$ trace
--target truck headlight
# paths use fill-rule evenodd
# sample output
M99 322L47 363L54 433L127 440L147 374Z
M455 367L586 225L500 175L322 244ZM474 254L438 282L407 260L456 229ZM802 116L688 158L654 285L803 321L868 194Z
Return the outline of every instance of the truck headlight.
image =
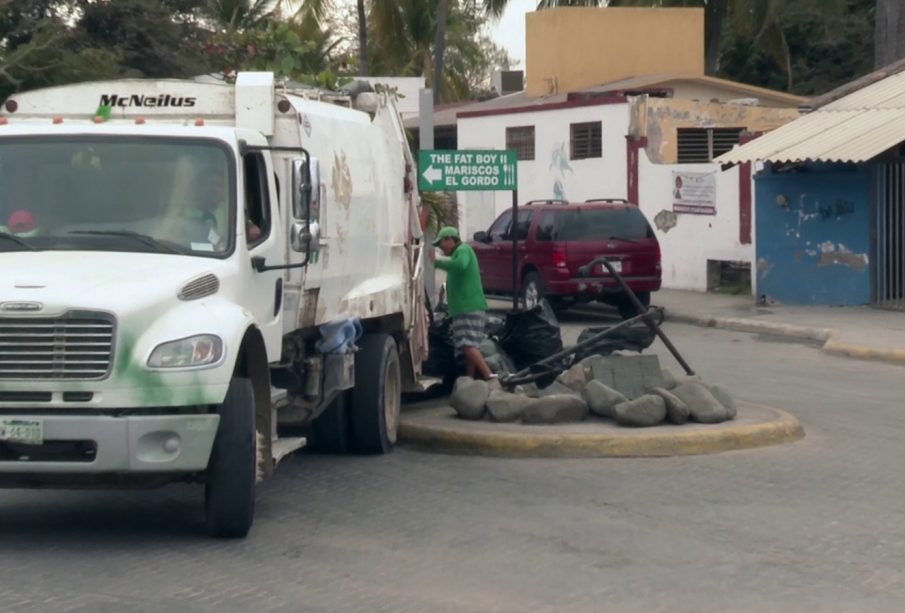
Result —
M191 337L169 342L158 345L151 354L148 360L148 366L155 369L186 368L198 367L216 364L221 358L223 354L223 341L216 335L198 335Z

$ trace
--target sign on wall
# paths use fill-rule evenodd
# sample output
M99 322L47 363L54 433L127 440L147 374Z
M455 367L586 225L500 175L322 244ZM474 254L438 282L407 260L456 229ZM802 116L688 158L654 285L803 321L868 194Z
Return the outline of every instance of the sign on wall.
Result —
M715 173L673 172L673 212L680 213L706 215L716 215L715 205L716 187Z

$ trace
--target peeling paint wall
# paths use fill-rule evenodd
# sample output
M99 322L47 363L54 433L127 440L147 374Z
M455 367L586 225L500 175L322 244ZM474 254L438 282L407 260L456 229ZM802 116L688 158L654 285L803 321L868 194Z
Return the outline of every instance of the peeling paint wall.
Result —
M757 261L757 293L769 302L832 305L857 305L870 303L870 190L869 171L866 166L838 165L809 165L777 174L769 166L755 176L756 192L755 196Z
M778 108L671 98L651 98L647 96L640 96L632 99L631 122L631 135L648 138L647 153L652 162L663 164L673 164L677 162L677 129L682 128L704 128L715 127L740 128L750 132L760 132L772 130L797 118L800 112L795 108Z
M739 204L739 169L735 168L722 172L714 164L694 164L666 165L653 163L642 149L639 158L640 207L652 225L661 247L662 263L662 286L666 288L707 291L707 260L754 262L754 248L752 244L742 245L739 240L740 209ZM674 178L673 171L715 173L715 215L699 215L676 213L672 210Z

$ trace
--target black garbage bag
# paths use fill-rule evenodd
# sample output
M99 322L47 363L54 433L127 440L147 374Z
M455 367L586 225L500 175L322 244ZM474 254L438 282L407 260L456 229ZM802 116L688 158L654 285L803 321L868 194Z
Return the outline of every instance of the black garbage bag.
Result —
M587 346L580 348L575 354L573 361L576 363L588 357L596 355L611 355L614 351L623 350L641 352L649 347L655 340L655 331L643 324L625 327ZM607 330L610 326L585 328L578 337L578 345Z
M527 311L515 311L507 313L504 328L499 340L501 346L514 362L516 367L520 370L562 351L563 345L560 326L551 308L544 302L540 305Z

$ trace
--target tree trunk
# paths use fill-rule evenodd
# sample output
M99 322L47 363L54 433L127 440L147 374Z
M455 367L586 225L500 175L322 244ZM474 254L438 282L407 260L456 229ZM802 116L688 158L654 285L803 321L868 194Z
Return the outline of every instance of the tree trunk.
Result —
M358 24L359 50L359 76L368 76L369 72L368 61L367 36L367 28L365 6L365 0L357 0Z
M440 99L440 91L442 83L443 65L445 49L448 8L448 0L438 0L437 19L437 24L434 53L434 67L433 92L434 104L438 103Z
M712 76L716 74L719 68L719 57L722 28L727 9L728 0L708 0L706 3L705 14L705 74Z
M900 59L905 57L905 7L900 0L877 0L875 16L875 68L881 68Z

